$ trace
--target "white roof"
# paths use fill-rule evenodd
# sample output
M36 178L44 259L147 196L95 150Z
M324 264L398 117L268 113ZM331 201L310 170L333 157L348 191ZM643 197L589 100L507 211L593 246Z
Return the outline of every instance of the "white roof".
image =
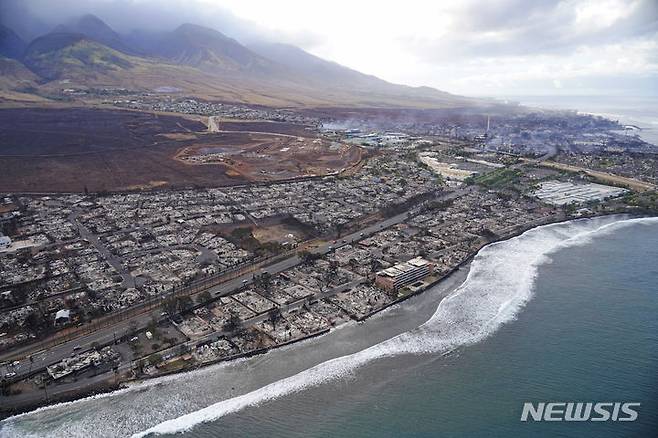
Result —
M378 273L380 275L386 275L391 277L395 277L404 273L429 264L429 262L421 257L417 257L411 260L396 265L383 270Z
M70 310L66 309L61 309L63 310L60 310L56 313L55 318L56 320L62 318L66 318L67 320L70 316Z

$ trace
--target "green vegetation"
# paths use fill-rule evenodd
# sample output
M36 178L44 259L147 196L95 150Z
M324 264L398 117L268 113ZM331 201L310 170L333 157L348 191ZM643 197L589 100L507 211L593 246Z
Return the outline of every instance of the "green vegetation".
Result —
M239 227L231 231L231 236L235 239L239 241L240 241L253 238L253 236L250 228L246 227Z
M306 266L310 266L314 264L315 260L322 258L321 255L304 250L300 250L299 252L298 250L298 257L300 258L302 265Z
M162 356L160 354L156 353L151 355L147 358L150 364L155 365L156 365L162 362L163 360Z
M239 227L232 230L230 236L238 246L252 252L256 252L261 246L261 244L254 236L250 227Z
M240 247L252 252L257 256L269 256L281 253L284 249L282 245L278 242L273 241L267 242L261 242L254 237L251 228L247 227L239 227L231 231L230 236L233 241Z
M518 169L501 168L485 174L470 177L466 178L465 182L470 185L475 184L488 188L495 189L514 189L523 175L522 171Z
M193 304L192 299L188 296L171 296L166 298L163 302L163 306L167 313L171 316L181 313L191 308ZM156 323L153 320L150 327L152 331L157 329Z
M636 207L646 212L654 214L658 214L658 191L647 191L642 193L634 192L629 193L622 198L625 203L630 206Z
M201 304L208 303L212 300L212 296L209 291L203 291L197 298L197 304Z
M47 51L39 52L35 50L27 55L26 62L42 76L51 79L57 78L72 71L85 77L93 77L97 74L106 74L123 70L128 70L134 67L137 61L128 56L102 45L86 40L82 40L54 51Z

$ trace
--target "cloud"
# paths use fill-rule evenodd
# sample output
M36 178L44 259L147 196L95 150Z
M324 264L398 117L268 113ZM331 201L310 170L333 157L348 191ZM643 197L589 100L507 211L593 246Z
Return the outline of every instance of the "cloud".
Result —
M467 58L513 56L536 56L546 54L569 54L584 46L598 46L638 38L654 38L658 32L658 3L654 0L637 0L630 2L619 0L575 0L571 1L545 0L529 2L521 0L501 0L488 2L468 2L453 11L453 20L446 32L438 37L426 36L401 38L400 43L416 54L419 58L437 62L449 56Z
M330 2L310 2L305 0L0 0L0 16L22 35L48 32L57 24L86 13L94 13L122 34L134 28L168 31L187 21L214 28L244 43L262 40L294 44L317 55L390 81L414 85L426 85L461 94L517 94L521 92L576 92L598 89L601 94L618 89L657 94L658 64L658 0L473 0L447 1L406 0L402 2L384 2L373 0L334 0Z
M202 0L21 0L2 0L2 21L24 34L28 40L49 32L59 24L67 22L86 14L96 15L118 32L126 34L136 29L151 31L165 31L172 30L184 23L193 23L213 28L229 36L244 42L264 39L298 44L311 47L325 40L320 35L294 30L274 30L261 27L247 19L237 17L230 9L223 7L221 2L210 2ZM31 22L28 27L21 24L27 21Z

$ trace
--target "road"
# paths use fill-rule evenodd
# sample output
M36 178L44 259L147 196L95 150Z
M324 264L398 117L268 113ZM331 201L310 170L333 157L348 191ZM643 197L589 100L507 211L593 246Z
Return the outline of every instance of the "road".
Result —
M236 133L255 134L276 136L296 139L299 138L316 138L314 137L305 137L298 135L286 134L282 133L259 131L235 130L221 130L217 121L218 117L216 116L208 116L208 133Z
M587 168L551 161L545 161L523 158L522 161L533 163L545 167L572 172L583 172L602 181L617 185L621 185L641 192L651 190L656 190L656 185L644 181L600 171L592 170Z
M102 244L98 236L90 231L82 223L78 221L78 216L83 212L77 208L67 217L68 221L76 226L81 239L86 240L92 245L93 245L107 263L109 264L118 272L122 279L122 286L126 288L135 288L135 280L128 270L122 266L121 260L116 257L108 250L106 246Z
M33 353L26 352L24 357L18 361L16 366L0 366L0 375L4 377L9 371L17 374L10 380L19 380L33 372L60 361L75 353L74 348L81 352L91 349L94 344L102 345L111 343L115 340L132 333L134 329L140 330L148 326L153 319L158 320L162 318L162 308L157 308L116 323L112 326L102 328L96 331ZM320 255L327 254L335 249L358 241L389 227L404 222L410 216L408 211L381 221L335 240L320 244L312 248L309 252ZM256 273L248 273L208 289L213 298L230 295L253 282ZM262 268L259 272L267 272L274 275L291 268L301 263L301 258L295 255ZM468 192L469 188L448 192L436 198L438 200L447 200L459 197Z
M47 401L46 396L52 399L60 396L69 392L76 392L83 388L111 381L116 376L108 371L94 375L84 376L79 378L72 382L62 383L55 385L49 385L47 391L42 392L27 392L11 396L11 403L16 406L37 403L41 401ZM318 294L313 298L317 299L329 297L354 287L362 283L365 279L361 277L355 280L328 290ZM194 348L198 345L208 342L213 342L224 336L232 334L222 331L217 331L209 334L197 339L186 341L183 346ZM269 312L264 312L242 322L242 327L249 327L264 321L268 320L270 316ZM301 308L307 301L306 297L297 301L278 307L283 314ZM116 370L118 375L128 371L133 367L133 360L123 361ZM158 353L164 356L170 352L180 351L181 343L171 348Z

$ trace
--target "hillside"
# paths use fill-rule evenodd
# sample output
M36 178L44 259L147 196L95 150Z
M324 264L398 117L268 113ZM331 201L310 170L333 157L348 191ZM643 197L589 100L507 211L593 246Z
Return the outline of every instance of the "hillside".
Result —
M412 87L390 83L375 76L365 74L333 62L322 59L292 45L273 43L250 44L249 48L260 55L285 66L290 70L302 75L306 80L315 86L328 91L338 92L347 88L357 97L362 95L365 100L368 96L382 98L386 96L430 102L431 101L443 102L447 104L468 105L472 104L472 100L453 95L428 87Z
M154 54L176 64L190 66L213 72L245 72L253 74L268 74L280 72L282 66L256 54L236 41L215 30L191 24L183 24L172 32L164 35L158 45Z
M248 48L262 56L274 62L284 65L290 69L302 74L310 81L334 85L348 83L353 86L373 86L375 83L381 86L390 85L386 82L374 76L364 74L336 63L322 59L307 52L295 46L277 43L266 43L262 42L249 45Z
M0 56L0 87L13 89L20 88L26 88L35 86L38 79L36 75L26 68L23 64L16 60Z
M67 33L53 33L36 39L27 47L24 59L25 65L44 79L51 80L69 78L77 82L84 81L93 81L123 70L130 69L133 65L128 56L90 39L81 34Z
M247 47L218 31L191 24L183 24L171 32L151 33L139 30L126 37L120 35L95 16L87 15L71 23L57 27L56 31L36 38L27 46L22 62L40 79L38 89L57 94L62 88L111 86L146 91L150 91L165 87L179 89L182 93L208 99L274 106L436 108L473 106L475 101L425 87L411 87L393 84L312 55L294 46L278 44L263 44Z
M122 37L103 21L94 15L87 14L67 24L57 26L52 33L77 34L82 35L109 47L116 50L131 54L136 53L123 41Z
M17 59L21 58L26 47L26 43L11 29L0 24L0 56Z
M6 99L16 101L39 101L44 99L32 94L37 86L38 77L17 60L0 56L0 99Z

